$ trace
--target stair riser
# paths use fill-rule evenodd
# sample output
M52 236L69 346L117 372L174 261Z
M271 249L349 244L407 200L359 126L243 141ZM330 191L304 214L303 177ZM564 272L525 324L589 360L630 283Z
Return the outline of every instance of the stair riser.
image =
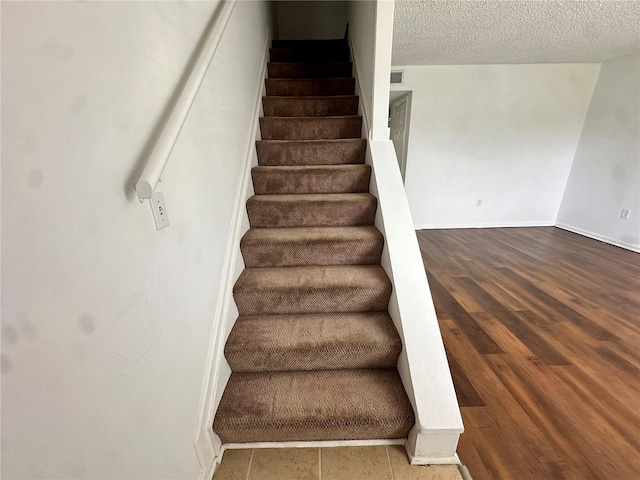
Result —
M249 349L243 351L229 352L225 349L225 356L233 372L256 372L300 370L304 371L361 368L382 368L395 367L401 350L401 344L379 346L374 350L367 349L357 350L351 349L347 351L320 348L315 350L286 350L267 352L259 352Z
M265 79L266 91L267 96L325 96L348 95L353 95L355 91L355 78L319 79Z
M364 163L366 148L366 139L359 139L336 142L264 142L260 141L256 142L258 164L263 166L323 165L356 164Z
M349 61L344 63L311 64L295 63L268 63L268 78L300 78L304 79L321 78L348 78L352 76L352 65Z
M312 117L333 116L358 115L358 97L334 97L316 98L294 97L263 97L264 116L289 117Z
M338 48L348 48L348 42L343 39L312 40L299 40L275 39L272 42L272 48L282 48L315 49Z
M256 244L241 244L241 250L246 268L252 268L327 265L379 265L384 244L383 238L371 241L344 241L337 243L320 242L316 243L310 242L302 245L298 243L287 243L262 245Z
M270 62L348 62L350 59L350 53L348 48L333 48L270 48Z
M370 285L362 288L341 289L337 286L315 289L311 288L303 290L294 288L283 290L266 291L253 289L241 290L234 288L234 299L240 315L276 314L331 313L346 312L379 312L387 310L391 292L391 282L375 286Z
M303 227L324 226L349 226L372 225L374 221L377 204L375 198L371 200L354 202L303 202L296 204L271 203L271 204L247 202L247 210L251 228Z
M340 170L317 169L305 170L283 170L253 168L252 173L253 184L255 193L259 195L266 194L302 194L325 193L365 193L369 191L369 185L371 171L369 165L363 165L359 169L350 168L346 171Z
M325 140L359 138L361 135L362 117L329 117L319 118L297 117L286 118L282 117L261 117L260 122L262 140Z

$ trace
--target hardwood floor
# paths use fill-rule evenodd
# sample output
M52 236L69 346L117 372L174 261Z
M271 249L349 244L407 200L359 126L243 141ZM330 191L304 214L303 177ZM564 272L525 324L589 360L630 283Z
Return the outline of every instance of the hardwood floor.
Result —
M640 255L552 227L532 228L441 230L419 230L418 237L465 425L458 450L462 463L468 467L473 479L553 480L558 479L639 480L640 472Z

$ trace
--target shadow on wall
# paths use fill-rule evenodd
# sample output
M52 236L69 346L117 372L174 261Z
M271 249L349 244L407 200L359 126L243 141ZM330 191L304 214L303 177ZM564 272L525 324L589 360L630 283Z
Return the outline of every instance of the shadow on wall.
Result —
M343 37L347 18L348 1L276 1L275 8L277 29L274 38L285 39L337 39Z

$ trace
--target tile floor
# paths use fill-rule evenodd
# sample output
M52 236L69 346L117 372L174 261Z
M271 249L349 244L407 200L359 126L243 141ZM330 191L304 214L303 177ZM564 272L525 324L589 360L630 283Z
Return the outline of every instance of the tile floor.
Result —
M456 465L410 466L404 446L371 446L369 447L353 447L278 449L226 450L221 463L212 480L463 480Z

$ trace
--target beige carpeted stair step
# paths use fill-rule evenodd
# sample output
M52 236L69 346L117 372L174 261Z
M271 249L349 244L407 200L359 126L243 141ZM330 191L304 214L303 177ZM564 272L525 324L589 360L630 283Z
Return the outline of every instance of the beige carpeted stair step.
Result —
M272 42L272 48L285 48L312 49L338 48L343 47L348 47L348 42L344 39L301 40L285 39L274 39Z
M306 47L300 48L290 48L284 47L270 48L269 53L271 62L301 62L305 63L316 62L345 62L350 61L350 52L349 47L331 46L320 48L310 48Z
M299 266L310 265L371 265L380 264L381 255L384 244L384 236L373 226L359 226L355 227L315 227L293 228L250 228L243 237L240 246L246 268Z
M414 423L414 415L397 371L393 369L369 369L252 373L232 373L223 395L215 419L213 428L224 443L377 439L406 438Z
M328 97L324 96L297 97L285 96L269 96L263 98L264 116L289 117L309 117L332 116L348 116L357 115L358 111L358 96L332 96Z
M252 168L252 176L255 194L322 193L365 193L369 191L369 184L371 172L371 166L363 164L354 165L329 165L307 166L260 166Z
M258 165L265 166L306 165L317 165L358 164L365 163L366 139L340 139L336 140L294 141L256 141Z
M373 224L377 205L377 199L369 193L351 193L347 194L294 194L272 195L255 195L247 200L247 211L251 228L270 227L355 226Z
M336 78L314 79L297 79L269 78L265 80L267 96L324 96L353 95L355 91L355 78Z
M242 272L233 288L233 295L240 315L296 314L301 313L333 313L387 311L392 286L382 266L341 265L339 266L311 266L272 268L247 268Z
M250 372L312 370L321 370L395 367L402 348L401 340L389 315L385 312L365 313L239 316L225 345L225 356L233 372Z
M361 134L362 116L339 116L337 117L263 117L259 118L261 134L263 140L316 140L321 139L326 140L352 138L359 138Z
M269 78L300 78L304 79L319 78L350 78L352 75L352 62L320 63L283 63L269 62L267 66Z

